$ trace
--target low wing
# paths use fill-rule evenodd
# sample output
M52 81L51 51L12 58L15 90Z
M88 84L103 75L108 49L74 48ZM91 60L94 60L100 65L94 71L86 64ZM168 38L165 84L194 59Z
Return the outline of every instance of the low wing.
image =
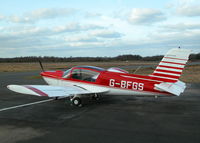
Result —
M72 86L63 86L65 87L58 86L40 85L8 85L7 88L12 91L24 94L34 95L39 96L56 97L67 97L76 94L91 94L93 93L89 91L80 87ZM103 92L105 91L99 91L99 93Z

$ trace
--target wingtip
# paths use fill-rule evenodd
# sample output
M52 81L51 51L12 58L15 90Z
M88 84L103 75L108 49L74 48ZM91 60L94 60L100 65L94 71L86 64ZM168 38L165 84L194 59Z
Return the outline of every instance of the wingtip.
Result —
M7 85L7 87L10 91L14 85Z

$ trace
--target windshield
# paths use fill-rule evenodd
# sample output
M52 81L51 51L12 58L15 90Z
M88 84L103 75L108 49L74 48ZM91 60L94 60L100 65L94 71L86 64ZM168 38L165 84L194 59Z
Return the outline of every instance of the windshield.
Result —
M63 78L69 78L70 77L70 73L71 69L66 70L63 74Z

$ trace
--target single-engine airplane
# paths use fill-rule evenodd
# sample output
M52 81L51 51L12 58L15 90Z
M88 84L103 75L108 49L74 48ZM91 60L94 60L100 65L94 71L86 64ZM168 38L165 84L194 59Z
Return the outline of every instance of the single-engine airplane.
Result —
M45 71L41 72L41 75L48 85L7 85L8 89L19 93L40 96L46 96L56 98L61 98L70 97L72 104L76 106L82 106L82 97L89 96L98 99L100 95L142 95L151 96L149 95L158 96L170 96L174 95L178 96L183 93L186 87L185 83L179 80L179 79L189 57L191 51L186 49L175 48L168 51L159 64L153 73L147 76L141 75L131 74L124 70L119 68L114 68L114 67L107 69L91 66L77 66L72 68L65 71Z

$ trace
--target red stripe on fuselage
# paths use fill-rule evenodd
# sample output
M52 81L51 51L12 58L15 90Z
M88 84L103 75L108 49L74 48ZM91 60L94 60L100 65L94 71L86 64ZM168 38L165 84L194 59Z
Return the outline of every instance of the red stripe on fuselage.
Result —
M42 96L48 96L48 95L40 90L28 85L23 86L29 89Z
M172 82L173 83L177 81L177 79L172 80L174 79L168 79L164 77L157 77L151 76L150 75L151 79L155 80L159 80L163 82Z
M181 76L168 75L169 74L156 73L151 74L153 75L163 77L172 78L177 79Z

